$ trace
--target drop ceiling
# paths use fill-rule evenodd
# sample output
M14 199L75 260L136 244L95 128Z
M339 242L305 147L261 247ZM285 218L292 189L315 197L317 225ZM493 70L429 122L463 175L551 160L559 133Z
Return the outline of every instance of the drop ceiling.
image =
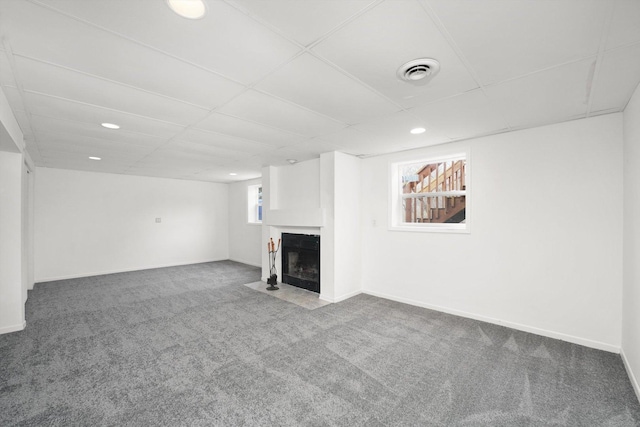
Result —
M163 0L0 0L0 83L25 136L26 148L37 166L220 182L230 182L259 176L262 165L287 165L287 159L307 160L334 149L363 157L622 111L640 81L640 0L509 0L208 0L206 17L193 21L174 14ZM407 61L425 57L436 58L442 67L438 75L426 86L411 85L396 78L396 69ZM101 128L103 121L119 124L119 131ZM428 129L418 136L408 133L414 126Z

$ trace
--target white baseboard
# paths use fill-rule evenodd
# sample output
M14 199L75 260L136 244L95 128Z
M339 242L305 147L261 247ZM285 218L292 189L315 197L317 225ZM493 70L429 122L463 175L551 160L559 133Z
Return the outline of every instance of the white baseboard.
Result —
M485 316L440 306L429 304L414 300L368 290L363 290L362 293L429 309L459 316L473 319L507 327L543 336L589 347L614 353L620 353L620 347L615 345L610 344L548 330Z
M337 303L348 299L361 293L363 292L361 290L357 290L337 297L331 298L321 294L319 295L319 299L330 303Z
M335 297L333 302L335 303L343 301L360 294L363 292L360 290L355 290L357 291L350 292L346 294L340 295L342 296Z
M228 260L226 258L224 259L217 259L201 260L177 263L162 264L123 269L101 271L99 272L92 272L68 275L61 276L40 278L36 279L36 284L54 281L88 277L127 272L146 270L179 266L212 262Z
M24 330L26 326L26 321L23 321L22 324L13 325L0 328L0 335L19 331Z
M255 263L245 260L235 258L231 258L228 260L232 261L248 265L261 268L262 267L261 264L257 263Z
M640 402L640 385L630 365L624 352L624 348L621 348L620 354L631 383L638 399Z

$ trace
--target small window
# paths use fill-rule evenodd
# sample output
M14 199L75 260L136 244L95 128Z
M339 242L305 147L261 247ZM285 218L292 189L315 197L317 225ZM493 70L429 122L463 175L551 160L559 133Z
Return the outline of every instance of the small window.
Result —
M391 219L391 228L426 231L468 231L469 204L467 195L468 189L468 163L466 154L459 154L453 156L392 164Z
M248 222L251 223L258 224L262 223L262 188L261 184L248 186Z

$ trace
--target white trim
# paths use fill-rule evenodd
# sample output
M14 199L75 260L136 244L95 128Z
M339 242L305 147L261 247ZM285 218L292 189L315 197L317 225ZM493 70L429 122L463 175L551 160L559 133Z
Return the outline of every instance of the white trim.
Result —
M472 173L471 147L466 147L461 150L457 150L432 156L421 156L416 158L397 161L389 160L388 165L388 222L387 227L389 231L417 232L456 233L471 234L472 190L471 179ZM464 159L466 167L466 182L467 188L463 191L442 192L432 195L404 195L400 193L401 185L400 171L403 166L422 163L434 163ZM402 205L401 200L408 198L414 198L446 196L445 192L456 195L463 192L466 198L466 210L464 223L457 224L421 223L406 223L402 221Z
M0 335L19 331L24 330L26 326L26 321L23 321L22 324L8 326L0 328Z
M640 385L636 377L633 372L624 352L624 348L621 348L620 354L631 383L638 399L640 402Z
M248 265L261 268L261 263L257 263L251 262L244 260L239 259L229 258L230 261L232 261Z
M362 293L362 291L361 290L357 290L342 295L338 297L334 298L334 303L340 302L346 300Z
M163 264L115 270L110 270L98 272L94 272L77 274L60 276L43 278L37 278L35 281L36 284L61 280L89 277L112 274L127 272L146 270L179 266L212 262L230 260L227 258L222 259L213 259L193 261L183 262L179 263Z
M321 293L319 296L319 298L320 300L325 301L330 303L334 303L335 302L334 298L330 298L322 295Z
M325 225L325 219L326 213L324 208L310 208L306 209L302 208L297 208L295 209L277 209L263 210L263 223L266 225L276 227L310 227L319 228Z
M361 290L357 290L342 295L338 297L332 298L327 297L322 295L322 294L319 295L319 299L330 303L337 303L348 299L357 295L361 294L362 292Z
M614 353L620 353L620 346L610 344L566 334L503 320L440 306L429 304L406 298L398 297L374 291L366 290L361 291L366 294L404 303L455 315L507 327L514 329L564 341Z

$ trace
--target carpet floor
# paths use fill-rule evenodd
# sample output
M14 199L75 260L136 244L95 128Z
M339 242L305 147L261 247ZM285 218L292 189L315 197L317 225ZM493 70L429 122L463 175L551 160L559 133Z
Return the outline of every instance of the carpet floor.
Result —
M36 285L27 302L27 327L24 331L0 336L0 425L43 425L289 426L640 426L640 407L619 355L365 295L311 311L242 285L260 279L260 269L229 261L218 262L75 279Z

